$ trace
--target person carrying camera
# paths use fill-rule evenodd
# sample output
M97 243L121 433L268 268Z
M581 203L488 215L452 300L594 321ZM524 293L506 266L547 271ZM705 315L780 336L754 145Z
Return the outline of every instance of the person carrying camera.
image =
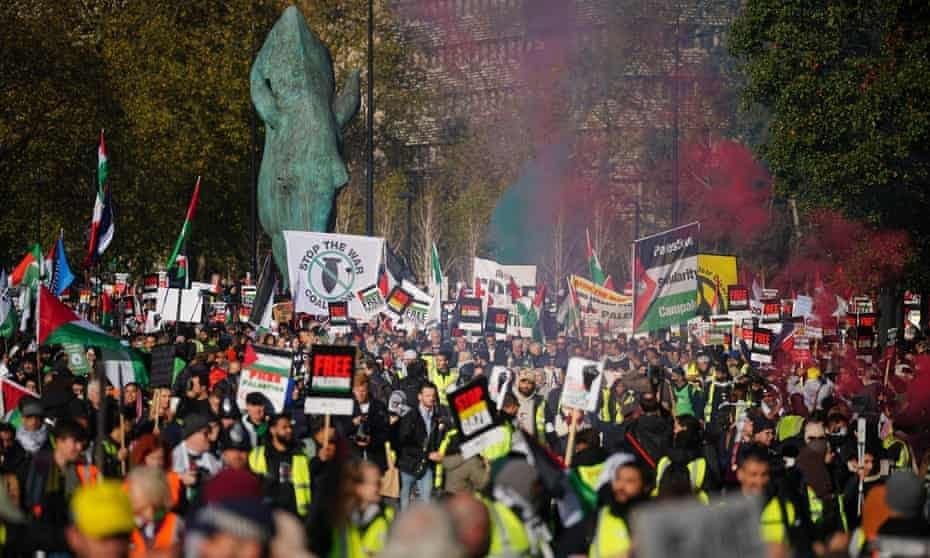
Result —
M179 476L186 489L187 502L198 502L199 493L204 484L221 469L221 463L211 450L209 417L203 414L192 414L184 417L182 431L184 440L172 450L172 468Z
M366 461L370 461L378 465L382 471L387 469L385 445L389 437L389 422L388 409L385 403L371 397L369 376L363 372L357 372L353 379L353 387L354 407L351 433L348 437L352 443L351 449L354 456Z
M437 449L446 429L447 421L442 408L438 404L438 390L434 384L427 382L421 385L417 397L418 405L407 413L400 421L398 432L398 449L399 453L397 465L401 475L400 497L402 510L406 508L409 503L413 486L416 485L418 500L429 501L431 497L435 464L443 458Z

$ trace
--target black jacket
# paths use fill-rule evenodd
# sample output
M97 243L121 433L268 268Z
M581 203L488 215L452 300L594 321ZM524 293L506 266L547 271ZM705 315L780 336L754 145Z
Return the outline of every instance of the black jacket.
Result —
M369 405L368 412L365 416L365 430L369 438L368 446L362 447L357 445L357 436L359 432L359 428L352 424L353 429L347 436L350 441L350 446L353 456L366 459L380 466L384 471L387 467L385 444L389 439L390 433L390 426L387 405L381 401L374 399L369 399ZM362 415L359 403L354 402L353 419L357 416Z
M400 471L413 474L422 460L426 460L428 453L437 449L445 432L449 427L449 422L443 413L442 407L436 405L432 417L432 427L428 440L426 425L418 406L414 406L400 421L398 430L397 449L398 453L397 466Z

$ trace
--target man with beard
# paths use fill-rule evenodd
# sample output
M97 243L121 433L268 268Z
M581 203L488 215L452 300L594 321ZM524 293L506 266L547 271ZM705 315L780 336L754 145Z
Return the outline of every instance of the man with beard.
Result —
M309 460L304 453L293 445L293 430L290 417L286 414L278 414L273 417L269 423L268 439L266 444L254 448L249 456L249 465L253 472L262 477L265 496L274 508L284 509L301 517L306 517L311 499L311 484Z
M617 467L611 482L612 500L599 511L596 530L590 551L591 556L629 557L632 546L632 538L629 523L630 513L637 504L647 500L651 482L649 474L646 470L635 462L628 462Z
M545 400L536 393L536 380L534 370L525 367L518 374L516 384L513 391L519 406L516 415L516 426L531 435L540 439L544 439L544 426L545 418L543 414Z

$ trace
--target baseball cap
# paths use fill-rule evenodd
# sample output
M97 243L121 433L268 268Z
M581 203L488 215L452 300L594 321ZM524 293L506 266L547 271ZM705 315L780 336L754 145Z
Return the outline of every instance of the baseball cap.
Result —
M83 486L77 489L71 501L71 510L74 524L80 533L91 538L100 539L121 535L128 535L134 530L135 525L132 507L128 495L123 489L120 482L108 480Z

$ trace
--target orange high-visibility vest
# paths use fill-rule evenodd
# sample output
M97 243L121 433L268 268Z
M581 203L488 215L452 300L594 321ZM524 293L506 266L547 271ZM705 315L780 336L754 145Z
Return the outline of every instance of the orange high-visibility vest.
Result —
M130 558L144 558L149 550L170 550L173 545L178 541L176 536L178 516L170 511L165 516L150 545L147 544L139 528L134 529L131 538L131 545Z

